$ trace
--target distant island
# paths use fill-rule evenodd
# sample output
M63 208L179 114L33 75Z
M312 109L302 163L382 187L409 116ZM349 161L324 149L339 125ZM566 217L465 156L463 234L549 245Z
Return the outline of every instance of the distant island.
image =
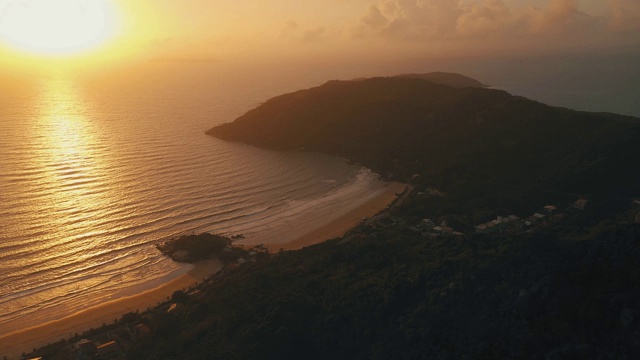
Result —
M99 338L119 332L139 334L122 341L126 346L126 357L132 359L392 359L640 359L640 167L636 165L640 152L640 119L612 114L588 113L553 107L500 91L483 88L479 82L450 75L415 75L328 82L317 87L275 97L228 124L219 125L207 132L211 136L261 147L294 151L313 151L342 156L377 171L382 177L411 184L399 202L347 232L344 236L298 250L275 253L252 251L253 260L236 262L189 293L177 292L166 305L141 313L126 314L117 323L85 336ZM229 239L205 234L161 246L161 251L192 261L203 241L214 253L227 246ZM31 357L73 354L82 336L35 351Z

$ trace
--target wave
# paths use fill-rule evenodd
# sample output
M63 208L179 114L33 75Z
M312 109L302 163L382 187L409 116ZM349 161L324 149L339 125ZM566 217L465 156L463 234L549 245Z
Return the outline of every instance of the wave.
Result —
M211 124L211 108L226 116L244 109L243 100L236 97L215 99L187 94L176 94L193 113L177 118L168 104L153 97L123 97L118 94L75 94L65 87L59 90L37 94L10 109L0 108L0 133L6 134L0 147L0 274L0 324L18 321L26 323L47 318L54 308L62 316L101 299L109 299L127 293L131 287L177 275L184 268L162 256L152 245L163 239L185 233L209 231L229 235L241 233L248 237L279 241L284 228L299 233L316 221L332 216L363 199L381 185L374 176L340 159L318 154L276 152L222 141L202 135ZM65 103L70 113L52 116L50 107ZM248 98L246 105L257 103L259 99ZM227 120L219 116L213 122Z

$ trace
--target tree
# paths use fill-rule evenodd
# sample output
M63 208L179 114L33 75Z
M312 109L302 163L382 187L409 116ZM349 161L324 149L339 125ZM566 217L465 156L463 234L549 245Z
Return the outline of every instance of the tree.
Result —
M188 296L185 292L181 290L176 290L172 295L172 296L171 300L176 303L180 303L183 304L187 302L188 300Z

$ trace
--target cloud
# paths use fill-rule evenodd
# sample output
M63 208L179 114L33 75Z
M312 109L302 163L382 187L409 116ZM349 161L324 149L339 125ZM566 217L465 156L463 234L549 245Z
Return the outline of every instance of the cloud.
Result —
M299 25L294 21L290 21L285 24L281 31L281 36L287 37L294 33L298 29Z
M316 42L322 39L322 38L325 34L326 30L325 28L320 26L314 29L306 30L303 35L301 40L306 43L309 43Z
M589 26L594 26L593 30L597 28L597 19L591 17L583 13L579 9L577 0L552 0L547 8L541 9L536 8L529 11L529 27L528 31L535 34L540 33L568 33L587 30Z
M462 7L462 13L456 22L456 33L463 36L473 36L499 32L507 28L514 30L518 28L518 25L525 19L518 19L502 1L498 0L490 0L480 4L472 4Z
M321 26L314 28L301 29L297 22L289 21L284 26L281 31L281 36L290 40L306 43L312 43L320 41L327 36L327 32L325 27Z
M481 0L471 1L449 0L379 0L376 4L369 7L356 26L356 34L360 36L380 36L408 40L473 38L487 36L512 39L514 37L533 36L543 34L569 35L601 28L602 20L579 11L578 0L551 0L543 7L516 8L508 5L503 0ZM610 0L614 2L634 3L638 0Z
M611 30L616 31L636 31L640 30L640 1L636 0L609 0L608 3L610 11L610 18L609 25Z
M388 24L388 19L381 11L377 6L371 5L367 13L363 16L361 20L362 24L374 30L379 30Z
M459 0L380 0L377 5L371 6L368 12L361 19L360 24L364 25L358 30L363 34L377 33L386 36L408 39L423 39L433 37L448 37L455 29L455 23L460 14Z

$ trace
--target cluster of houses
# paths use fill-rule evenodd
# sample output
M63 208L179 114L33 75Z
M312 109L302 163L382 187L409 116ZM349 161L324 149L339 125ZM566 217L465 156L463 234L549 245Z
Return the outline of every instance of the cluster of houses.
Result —
M138 342L150 338L152 333L150 328L143 323L138 323L136 326L121 324L115 327L96 331L73 343L65 346L66 358L77 360L122 360L126 359L126 355L133 345ZM227 271L236 269L240 266L250 262L256 262L256 257L260 254L268 254L269 250L267 246L260 244L249 249L244 257L240 257L236 261L228 263L222 271L204 281L201 286L209 286L223 277ZM169 313L180 310L181 305L173 301L168 301L158 306L156 310ZM186 296L197 296L200 292L199 287L187 289ZM144 313L142 317L153 317L154 315L150 313ZM222 251L229 252L233 251L230 246ZM42 360L42 358L33 358L32 360Z
M527 231L536 226L544 225L559 221L564 217L564 214L560 213L555 205L548 205L524 219L516 215L498 216L493 220L474 226L477 233L518 233ZM459 236L464 234L447 225L446 220L439 223L431 219L423 219L419 224L409 227L410 230L420 233L424 237L453 236ZM572 204L572 208L583 210L589 200L584 199L580 199ZM639 214L639 224L640 222L640 212Z
M553 205L547 205L541 210L524 219L521 218L515 215L499 216L494 220L475 226L476 231L482 233L509 232L518 232L525 231L534 226L561 218L563 216L557 213L557 207Z
M557 221L564 216L558 213L557 207L553 205L548 205L539 211L525 218L521 218L515 215L499 216L495 219L475 226L476 233L493 233L508 232L515 233L527 231L533 227L539 225ZM464 235L464 233L458 231L449 226L446 221L437 222L431 219L426 218L416 225L410 226L409 229L420 234L423 237L456 236ZM580 208L584 208L583 202L573 207Z
M460 236L464 234L455 230L449 226L446 221L443 221L438 224L430 219L423 219L420 223L414 226L409 227L409 229L420 233L424 237L435 237L445 235Z
M140 323L134 327L128 326L121 326L107 332L97 334L90 339L84 338L79 340L68 347L69 354L68 358L76 360L86 360L90 359L103 360L124 360L126 353L135 342L143 340L151 336L151 331L147 325Z
M230 262L225 265L224 270L235 270L241 266L249 262L256 262L258 254L269 254L269 248L263 244L259 244L248 250L247 255L243 257L239 257L236 262ZM223 249L224 252L231 252L233 249L229 246Z

